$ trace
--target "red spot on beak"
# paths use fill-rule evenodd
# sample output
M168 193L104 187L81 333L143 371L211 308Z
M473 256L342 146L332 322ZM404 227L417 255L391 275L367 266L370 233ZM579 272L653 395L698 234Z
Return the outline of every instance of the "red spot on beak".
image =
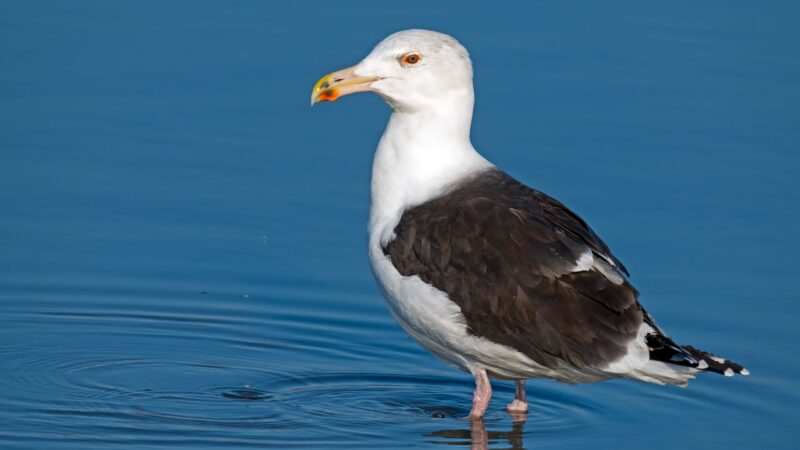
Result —
M332 89L327 89L321 92L318 96L318 101L334 101L339 98L339 94L337 90L334 88Z

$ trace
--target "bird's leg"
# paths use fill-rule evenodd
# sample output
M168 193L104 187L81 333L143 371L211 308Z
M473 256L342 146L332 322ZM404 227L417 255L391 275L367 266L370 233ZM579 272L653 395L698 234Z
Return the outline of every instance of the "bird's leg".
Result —
M515 380L515 397L512 403L507 406L508 412L520 414L527 413L528 405L526 395L525 384L525 380Z
M486 370L481 368L477 368L472 371L475 379L476 387L474 392L472 409L470 413L470 418L479 418L483 416L488 406L492 393L491 385Z

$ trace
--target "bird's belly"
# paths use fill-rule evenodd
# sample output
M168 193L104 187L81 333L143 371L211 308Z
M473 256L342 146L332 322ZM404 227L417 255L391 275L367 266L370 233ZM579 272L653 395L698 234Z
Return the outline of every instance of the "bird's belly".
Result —
M470 371L478 367L486 369L496 377L518 379L544 377L561 378L562 373L540 365L522 353L514 349L468 333L465 319L458 305L448 299L444 293L424 282L417 276L404 276L399 273L389 259L377 248L371 248L370 253L370 260L375 275L392 314L401 327L420 345L448 364L465 371Z

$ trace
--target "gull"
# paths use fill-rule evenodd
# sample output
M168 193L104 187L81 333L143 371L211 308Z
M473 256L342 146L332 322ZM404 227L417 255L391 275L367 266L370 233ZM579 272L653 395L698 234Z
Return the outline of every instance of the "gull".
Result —
M525 379L548 378L568 383L588 383L620 378L683 386L699 372L713 372L729 376L750 373L740 365L694 347L676 344L655 322L638 301L639 294L629 280L629 272L585 221L557 200L518 181L481 156L471 144L470 133L474 100L472 63L467 51L454 37L428 30L405 30L386 37L357 65L325 75L312 89L311 105L358 92L372 92L383 98L393 111L375 152L372 171L368 255L376 280L394 318L412 339L447 364L472 374L476 383L470 417L483 417L492 395L490 379L515 380L515 400L506 408L513 413L527 413Z

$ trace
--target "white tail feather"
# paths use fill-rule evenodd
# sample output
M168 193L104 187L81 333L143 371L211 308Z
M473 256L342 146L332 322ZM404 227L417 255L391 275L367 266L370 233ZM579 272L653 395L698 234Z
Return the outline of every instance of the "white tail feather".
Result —
M687 385L689 380L695 378L695 374L700 370L691 367L669 364L663 362L650 360L643 367L627 374L627 377L641 381L659 384L673 384L683 387Z

